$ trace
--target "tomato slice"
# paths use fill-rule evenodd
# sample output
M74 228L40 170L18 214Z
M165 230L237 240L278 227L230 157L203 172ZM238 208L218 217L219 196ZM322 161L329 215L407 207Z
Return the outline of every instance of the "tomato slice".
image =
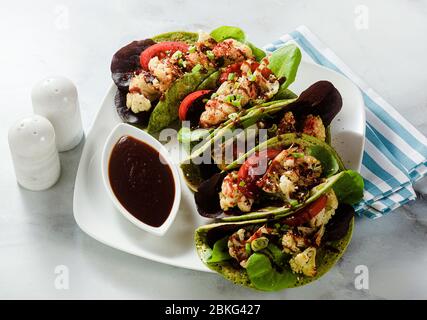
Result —
M219 80L220 84L228 80L228 77L230 73L234 73L237 75L236 76L240 77L242 73L240 67L241 69L242 62L240 62L230 65L224 69L224 70L221 74ZM265 67L261 71L262 76L267 79L268 79L272 72L270 69ZM260 63L256 62L252 62L250 66L252 72L256 72L255 71L260 65Z
M320 198L300 210L299 210L291 216L283 220L283 223L288 225L291 226L298 226L304 224L304 223L309 221L322 211L325 208L327 200L327 196L323 194Z
M253 62L252 64L251 62L250 69L251 67L251 72L255 72L255 71L260 65L260 63L258 62Z
M269 78L269 77L272 73L272 72L268 67L267 69L266 67L262 69L261 72L262 76L267 79Z
M148 64L151 59L156 56L161 58L168 50L171 54L177 51L187 52L189 47L187 43L174 41L167 41L165 42L160 42L153 45L144 50L140 55L140 65L144 70L148 70Z
M182 121L189 120L188 117L188 113L190 108L194 106L195 108L196 106L196 101L201 98L208 95L213 91L211 90L200 90L191 93L184 98L180 104L178 113L179 115L179 119ZM197 107L202 108L202 103L201 105L197 104Z
M253 195L257 188L256 183L258 179L264 175L268 168L268 162L276 157L282 150L272 149L271 148L263 150L252 155L243 163L238 172L238 177L239 181L243 181L243 183L239 183L239 188L245 195L253 196Z
M221 74L219 80L220 83L222 83L228 80L228 77L230 73L234 73L238 76L242 75L241 74L241 70L240 69L242 62L237 62L239 63L230 64L232 65L227 66Z

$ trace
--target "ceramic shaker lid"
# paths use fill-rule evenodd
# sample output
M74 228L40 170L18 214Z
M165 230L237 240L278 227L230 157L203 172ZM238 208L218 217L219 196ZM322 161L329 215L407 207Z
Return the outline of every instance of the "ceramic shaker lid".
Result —
M55 130L57 147L59 152L69 150L75 147L80 141L83 135L77 90L75 85L67 78L59 76L49 77L39 82L33 87L31 95L34 112L47 118L52 124Z

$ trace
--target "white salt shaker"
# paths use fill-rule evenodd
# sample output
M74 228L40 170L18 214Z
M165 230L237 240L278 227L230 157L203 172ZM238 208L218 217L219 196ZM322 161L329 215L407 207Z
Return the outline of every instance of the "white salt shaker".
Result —
M58 76L53 77L49 77L39 82L33 87L31 95L34 113L44 116L51 122L55 130L57 148L59 152L67 151L78 145L82 138L83 132L77 91L76 87L69 79Z
M9 145L15 170L17 181L24 188L35 191L44 190L49 188L55 184L60 175L60 163L55 141L55 132L51 123L44 117L37 115L33 115L18 120L9 130L8 137Z

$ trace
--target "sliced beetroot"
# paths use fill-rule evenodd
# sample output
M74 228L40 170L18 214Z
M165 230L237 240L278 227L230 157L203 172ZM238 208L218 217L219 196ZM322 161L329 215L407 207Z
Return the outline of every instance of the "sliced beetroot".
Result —
M215 174L211 177L200 184L197 191L194 196L198 211L201 216L209 218L213 218L217 217L223 213L223 212L220 206L219 192L221 191L221 185L223 180L226 175L226 172L221 172Z
M125 91L117 90L115 97L115 104L117 112L121 119L126 123L136 125L145 126L148 122L150 114L151 113L147 111L143 112L135 113L128 109L126 105L126 97L127 93Z
M190 121L190 127L193 128L198 127L201 114L205 111L205 104L204 100L209 98L214 90L200 90L191 93L184 98L181 103L179 107L179 117L181 121Z
M111 67L112 78L114 82L120 90L127 90L129 85L130 80L134 72L141 69L140 62L140 54L146 49L151 46L155 44L156 42L150 39L145 39L147 40L134 41L117 51L112 58Z
M292 111L296 117L300 119L308 115L308 114L317 115L321 117L325 127L329 125L342 108L342 98L338 90L334 87L332 83L328 81L318 81L301 93L297 100L290 105L286 110L288 111Z
M324 238L327 241L335 241L341 239L347 235L350 223L355 214L354 208L350 205L341 203L337 209L334 215L331 219L326 226Z

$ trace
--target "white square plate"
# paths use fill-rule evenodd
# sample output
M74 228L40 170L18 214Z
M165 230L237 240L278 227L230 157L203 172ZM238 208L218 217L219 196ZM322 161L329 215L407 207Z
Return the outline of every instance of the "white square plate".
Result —
M194 231L198 226L208 223L209 219L199 216L196 209L192 192L188 189L183 181L181 205L174 223L163 237L158 237L141 230L128 221L118 212L108 196L103 184L101 172L101 158L103 146L110 132L121 120L115 111L114 100L116 88L113 84L106 96L87 137L78 170L75 184L73 208L75 219L80 228L90 236L103 243L119 250L155 261L185 268L204 271L209 271L198 258L193 242ZM365 114L363 101L359 90L351 81L339 74L326 68L306 62L302 62L299 68L297 78L291 89L298 94L315 82L321 80L329 80L340 92L343 99L343 108L331 124L332 144L342 157L347 167L359 171L363 154L365 127ZM172 158L178 158L178 141L175 147L169 148Z

